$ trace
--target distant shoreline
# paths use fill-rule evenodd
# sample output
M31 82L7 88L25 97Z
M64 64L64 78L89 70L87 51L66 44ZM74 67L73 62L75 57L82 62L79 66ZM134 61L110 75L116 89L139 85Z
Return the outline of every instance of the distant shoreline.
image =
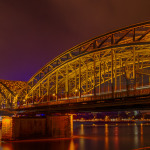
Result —
M125 120L115 121L111 121L97 120L73 120L73 122L86 123L103 123L101 124L105 123L103 124L112 123L150 123L150 120Z

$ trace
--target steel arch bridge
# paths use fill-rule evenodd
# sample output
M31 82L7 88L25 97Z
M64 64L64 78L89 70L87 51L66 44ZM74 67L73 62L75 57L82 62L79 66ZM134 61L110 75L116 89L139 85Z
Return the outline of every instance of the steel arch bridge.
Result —
M104 101L110 99L114 99L132 96L138 96L148 94L150 94L150 22L145 22L117 30L97 37L89 40L78 45L66 51L55 58L48 63L42 68L27 82L27 86L20 91L18 93L13 100L14 108L26 108L38 106L55 105L61 104L83 102L96 100L99 102Z
M14 101L15 96L17 95L19 90L20 90L26 86L26 82L22 81L16 81L4 80L0 80L0 104L2 108L9 107L9 108L13 106L12 105Z

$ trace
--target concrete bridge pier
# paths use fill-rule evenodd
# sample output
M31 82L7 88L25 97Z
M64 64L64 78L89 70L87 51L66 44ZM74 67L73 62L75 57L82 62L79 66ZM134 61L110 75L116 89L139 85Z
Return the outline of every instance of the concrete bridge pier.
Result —
M2 122L2 140L15 140L28 139L32 139L39 138L37 139L44 138L69 138L73 136L73 116L71 115L67 115L63 116L46 116L45 118L35 117L12 117L3 117Z
M70 137L69 138L73 136L73 115L70 115L66 116L47 116L46 120L47 128L47 132L46 130L48 137L61 138L66 138Z

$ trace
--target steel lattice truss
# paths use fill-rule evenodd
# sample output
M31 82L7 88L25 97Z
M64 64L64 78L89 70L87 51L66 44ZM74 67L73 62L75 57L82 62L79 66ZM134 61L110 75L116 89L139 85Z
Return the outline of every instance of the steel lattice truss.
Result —
M104 99L107 97L112 97L125 96L132 95L135 90L137 95L141 92L142 89L146 89L145 91L149 92L150 74L150 21L145 23L139 24L128 27L111 32L92 39L78 45L66 51L51 61L38 71L28 82L26 87L22 89L16 97L16 104L18 103L27 107L31 104L52 104L75 101L76 100L80 101L82 98L91 96L98 97L100 99Z
M20 81L14 81L4 80L0 80L0 105L3 107L11 107L14 101L14 97L19 93L17 92L26 86L26 82Z

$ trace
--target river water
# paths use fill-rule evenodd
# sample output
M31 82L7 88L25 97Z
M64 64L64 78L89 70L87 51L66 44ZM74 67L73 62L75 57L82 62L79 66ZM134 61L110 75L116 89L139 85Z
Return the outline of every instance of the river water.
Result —
M129 123L121 124L100 124L74 123L74 134L73 138L69 139L53 139L31 140L27 140L11 142L7 142L1 141L0 146L0 150L150 150L150 123L146 123L144 124L140 123L128 124Z

